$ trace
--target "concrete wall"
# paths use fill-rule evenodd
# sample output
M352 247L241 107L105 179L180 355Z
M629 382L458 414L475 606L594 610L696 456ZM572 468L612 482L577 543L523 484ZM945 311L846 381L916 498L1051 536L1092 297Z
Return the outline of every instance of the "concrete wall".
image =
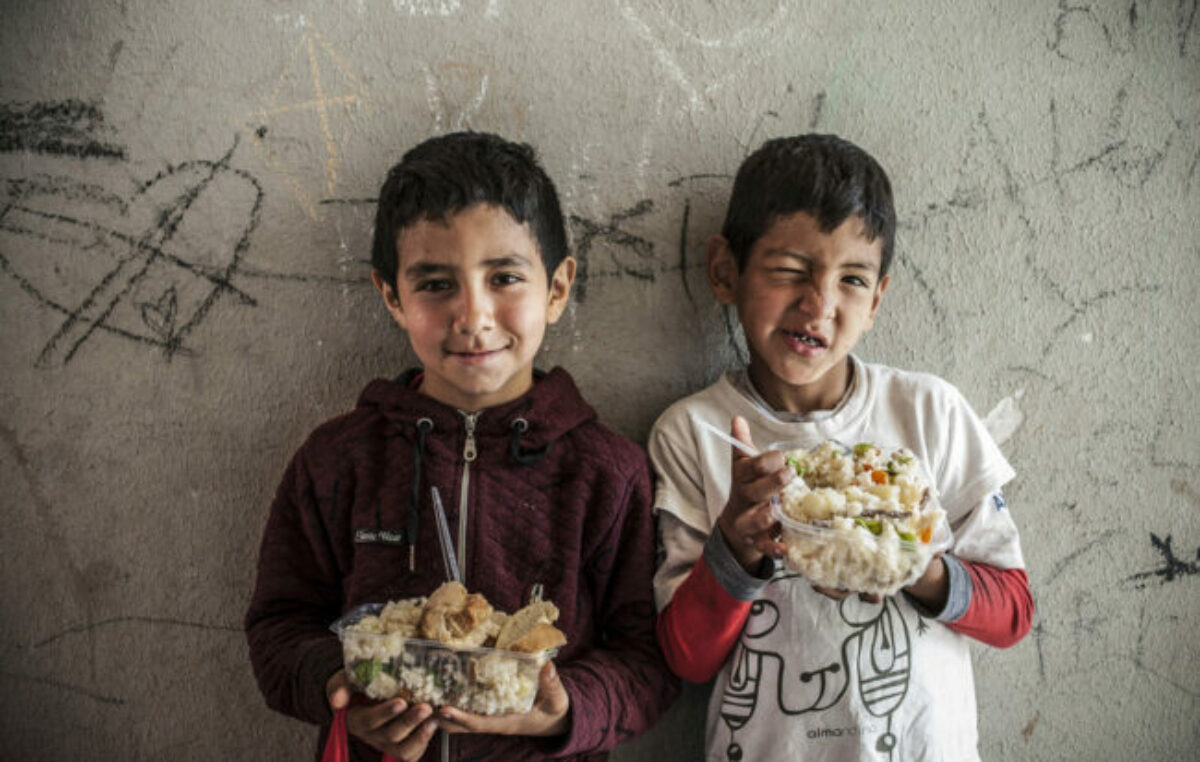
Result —
M5 521L0 537L0 756L13 759L305 759L313 730L265 709L251 676L240 624L268 502L288 456L314 424L348 407L367 379L396 372L413 360L367 282L372 200L385 171L416 140L459 127L492 130L535 143L563 195L582 272L572 311L550 335L541 364L566 364L609 423L639 440L668 401L701 386L741 353L698 268L740 158L767 137L813 129L844 134L879 156L895 182L901 222L896 270L879 325L860 348L866 358L939 373L958 385L989 422L1020 475L1008 495L1020 526L1039 610L1034 634L1010 651L977 650L981 745L985 759L1193 759L1200 744L1200 384L1200 205L1200 15L1196 0L1031 2L745 2L442 0L5 2L0 37L0 480ZM693 689L658 730L617 753L620 760L695 760L701 743L703 690Z

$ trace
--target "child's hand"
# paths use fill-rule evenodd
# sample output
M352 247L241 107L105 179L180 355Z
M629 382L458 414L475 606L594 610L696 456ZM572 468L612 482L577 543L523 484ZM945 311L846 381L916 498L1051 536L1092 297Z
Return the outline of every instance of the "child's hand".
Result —
M942 554L938 553L931 559L922 576L915 583L903 589L932 611L940 611L945 607L949 593L949 578Z
M747 572L754 573L765 555L780 557L786 552L786 547L775 539L778 535L778 523L770 515L770 501L795 475L787 465L783 453L772 451L751 457L734 448L731 470L731 486L729 499L717 523L719 528L738 561ZM742 417L734 417L730 431L735 438L754 448L747 422Z
M945 606L949 590L949 583L945 565L940 552L931 559L923 575L911 585L903 589L932 611L941 611ZM850 591L813 585L815 591L835 600L840 600L855 593ZM869 603L880 603L883 598L882 594L861 592L857 596L862 600Z
M560 735L568 730L570 698L563 685L552 662L548 662L539 673L539 689L533 705L528 713L496 716L478 715L450 707L443 707L438 710L438 726L448 733L485 733L505 735L546 736Z
M396 698L384 702L351 706L346 713L347 732L356 736L374 748L402 762L419 760L438 727L438 721L432 718L433 710L429 704L417 704L410 707L403 699ZM351 704L349 680L343 670L339 670L327 682L326 689L330 707L335 711L345 708Z

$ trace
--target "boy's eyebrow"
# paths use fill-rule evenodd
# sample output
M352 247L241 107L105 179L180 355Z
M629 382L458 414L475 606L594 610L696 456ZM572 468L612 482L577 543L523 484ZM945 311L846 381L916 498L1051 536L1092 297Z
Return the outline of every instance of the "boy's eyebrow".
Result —
M425 262L419 261L410 265L404 269L404 277L411 280L438 274L447 274L457 269L452 265L433 262ZM530 266L530 260L526 257L515 253L492 257L484 260L482 264L488 268L505 267L523 267Z
M452 270L451 266L427 262L419 262L407 266L404 270L404 275L406 279L414 280L434 274L440 274L448 272Z
M497 267L528 266L531 264L529 259L522 255L515 253L499 256L484 260L483 264L489 267Z

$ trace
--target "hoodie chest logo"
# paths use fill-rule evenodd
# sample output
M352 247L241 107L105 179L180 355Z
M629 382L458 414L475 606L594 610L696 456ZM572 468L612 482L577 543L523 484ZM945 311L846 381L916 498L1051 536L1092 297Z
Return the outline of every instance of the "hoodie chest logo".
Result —
M355 531L354 540L355 544L377 544L393 546L400 546L405 544L405 532L401 530L395 530L382 528L374 529L360 528Z

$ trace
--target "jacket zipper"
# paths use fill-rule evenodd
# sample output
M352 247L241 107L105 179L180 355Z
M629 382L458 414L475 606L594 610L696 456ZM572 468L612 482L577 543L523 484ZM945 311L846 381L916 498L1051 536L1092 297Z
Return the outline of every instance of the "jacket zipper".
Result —
M464 465L460 488L459 514L457 548L457 552L460 575L463 586L467 585L466 565L467 567L466 548L468 510L468 499L471 465L476 460L477 454L475 435L475 428L480 412L473 413L463 413L466 433L463 453Z
M457 557L462 585L467 586L466 567L466 543L469 487L471 464L476 460L477 452L475 429L480 412L470 413L459 411L464 419L466 437L463 452L464 465L460 487L459 514L457 546ZM448 734L442 733L441 758L443 762L449 762L451 757L451 740Z

